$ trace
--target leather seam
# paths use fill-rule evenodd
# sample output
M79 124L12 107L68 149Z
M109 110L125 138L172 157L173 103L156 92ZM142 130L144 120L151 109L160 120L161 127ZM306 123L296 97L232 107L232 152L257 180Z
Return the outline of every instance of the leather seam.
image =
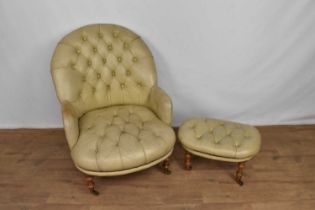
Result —
M144 154L145 160L146 165L148 162L147 154L146 153L143 145L141 141L138 141L139 145L140 144Z
M123 169L124 167L124 165L121 153L120 147L118 146L118 150L120 158L121 166ZM120 135L117 143L118 144L119 144L120 140Z

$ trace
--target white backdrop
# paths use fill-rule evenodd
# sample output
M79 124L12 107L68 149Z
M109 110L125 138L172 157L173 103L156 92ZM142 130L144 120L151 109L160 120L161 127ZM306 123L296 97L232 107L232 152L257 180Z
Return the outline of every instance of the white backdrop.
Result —
M174 101L174 125L179 125L182 120L192 116L207 116L255 124L292 124L315 123L315 0L214 0L157 0L153 1L135 0L69 0L65 1L47 0L0 0L0 127L62 127L59 103L56 98L50 74L50 59L56 44L65 34L80 26L92 23L114 23L126 26L142 36L153 52L157 65L160 86L167 91Z

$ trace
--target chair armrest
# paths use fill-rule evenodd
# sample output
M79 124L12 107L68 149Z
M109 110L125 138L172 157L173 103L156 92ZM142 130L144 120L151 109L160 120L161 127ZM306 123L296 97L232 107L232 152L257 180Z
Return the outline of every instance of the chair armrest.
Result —
M172 103L170 97L160 88L156 86L153 86L151 89L147 102L147 106L164 122L169 125L171 124L172 120Z
M79 118L72 107L70 103L65 102L65 103L62 104L62 109L64 128L66 137L70 150L71 150L76 143L78 139L79 135L79 131L78 120Z

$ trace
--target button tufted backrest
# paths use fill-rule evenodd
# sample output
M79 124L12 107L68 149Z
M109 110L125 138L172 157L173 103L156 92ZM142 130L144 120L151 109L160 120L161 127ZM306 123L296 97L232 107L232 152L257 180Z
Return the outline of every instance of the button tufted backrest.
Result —
M121 104L144 104L148 98L149 92L151 87L156 84L156 77L155 66L151 52L143 41L138 35L126 28L117 25L107 24L95 24L82 27L66 35L58 44L56 48L52 59L51 66L52 74L58 98L63 103L70 103L78 114L82 114L90 110L102 107Z

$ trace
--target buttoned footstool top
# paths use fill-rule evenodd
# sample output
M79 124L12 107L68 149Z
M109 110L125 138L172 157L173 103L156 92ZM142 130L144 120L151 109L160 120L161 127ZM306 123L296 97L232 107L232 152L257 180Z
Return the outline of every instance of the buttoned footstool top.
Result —
M199 118L194 118L185 122L180 126L178 135L181 143L185 150L195 155L211 159L233 162L244 162L254 157L259 152L261 144L261 137L259 132L255 127L248 125L232 122L215 119Z

